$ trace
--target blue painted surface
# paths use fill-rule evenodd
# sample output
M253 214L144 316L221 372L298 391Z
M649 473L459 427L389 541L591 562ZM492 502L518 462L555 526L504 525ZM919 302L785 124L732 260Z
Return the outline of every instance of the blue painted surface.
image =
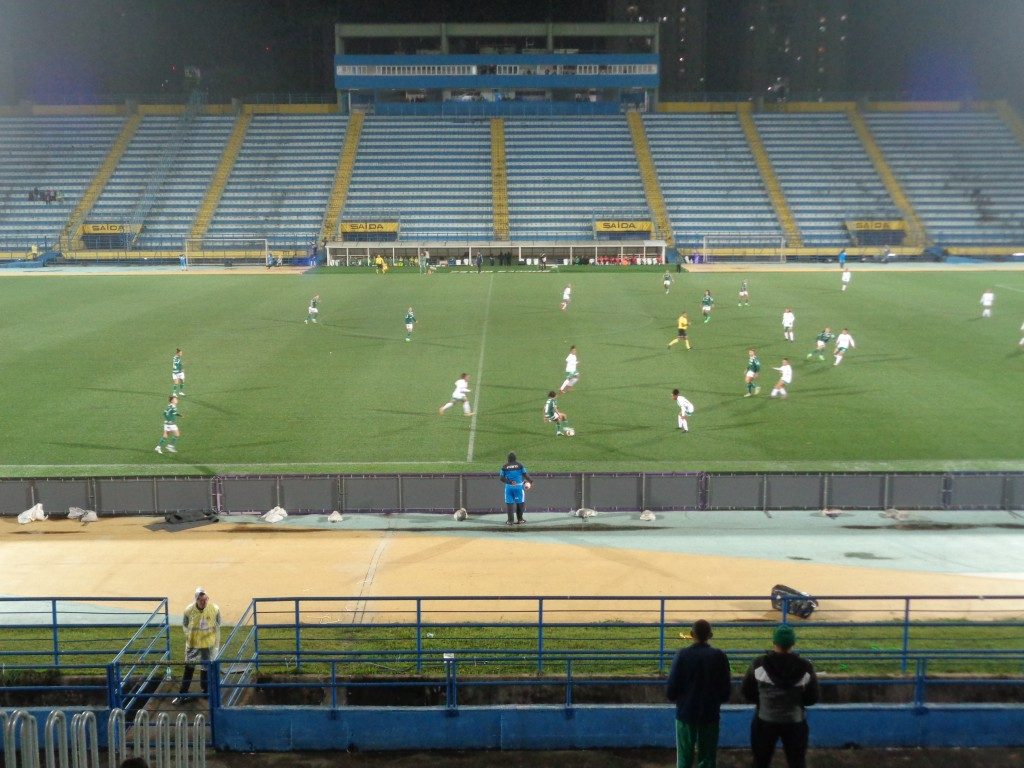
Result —
M276 708L257 707L221 709L215 715L216 748L237 751L279 751L340 749L381 750L438 749L494 749L513 750L674 747L673 708L666 706L497 707L463 707L454 714L443 708L349 708L333 710L296 707ZM1015 705L950 705L925 707L841 705L808 709L812 747L831 748L853 745L865 747L1004 747L1024 745L1024 707ZM726 749L747 747L752 707L730 706L723 709L720 742Z
M509 533L504 524L504 514L471 515L466 521L457 524L448 514L407 513L384 516L372 514L346 514L343 523L329 524L325 515L292 516L280 525L303 528L364 530L397 529L442 535L507 539L511 534L519 541L544 542L587 547L772 560L795 560L809 563L1022 579L1024 585L1024 525L1014 526L1020 521L1005 511L924 511L912 513L909 521L897 521L879 511L863 510L846 512L834 519L809 511L772 512L770 517L758 511L715 511L659 512L654 523L641 522L637 512L607 512L585 520L562 513L534 513L527 509L528 529ZM231 523L267 524L250 516L231 517ZM945 525L967 526L951 536Z

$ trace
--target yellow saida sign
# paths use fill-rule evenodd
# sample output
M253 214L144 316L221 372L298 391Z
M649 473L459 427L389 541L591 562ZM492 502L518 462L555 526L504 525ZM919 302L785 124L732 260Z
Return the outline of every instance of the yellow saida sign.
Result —
M115 224L109 223L107 224L87 224L83 225L83 234L98 234L102 235L125 234L129 232L137 231L139 227L132 227L122 224Z
M652 223L649 221L637 220L599 220L595 222L595 230L598 232L648 232L652 231Z
M339 230L343 233L397 233L399 230L399 222L395 221L377 221L373 222L342 222Z
M847 230L852 231L902 231L906 228L903 220L850 220L846 222Z

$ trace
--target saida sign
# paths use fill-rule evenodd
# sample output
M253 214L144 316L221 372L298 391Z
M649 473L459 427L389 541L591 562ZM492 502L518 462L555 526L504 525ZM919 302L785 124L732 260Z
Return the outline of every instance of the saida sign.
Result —
M343 233L397 233L399 230L399 222L395 221L389 221L357 222L354 221L350 222L342 222L339 230Z
M595 223L595 231L609 233L636 232L650 232L653 224L649 221L637 220L597 220Z

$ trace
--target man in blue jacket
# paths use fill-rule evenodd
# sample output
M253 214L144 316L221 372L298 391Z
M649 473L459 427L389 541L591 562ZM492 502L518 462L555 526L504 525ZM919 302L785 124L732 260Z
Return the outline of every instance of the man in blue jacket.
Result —
M678 652L673 662L667 682L667 698L676 704L677 768L716 768L719 732L720 706L729 700L731 685L729 662L724 652L708 645L713 634L709 622L703 619L695 622L689 634L694 643Z

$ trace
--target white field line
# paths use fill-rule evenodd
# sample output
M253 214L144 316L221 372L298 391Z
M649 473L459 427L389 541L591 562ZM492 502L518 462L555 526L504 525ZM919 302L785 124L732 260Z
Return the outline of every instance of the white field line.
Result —
M996 287L1001 289L1012 290L1010 291L1020 292L1024 293L1024 288L1002 284L997 284Z
M479 358L474 387L475 391L473 406L474 415L472 416L467 451L467 462L473 461L481 390L485 351L493 285L493 273L489 279L485 307L485 313L481 338Z

